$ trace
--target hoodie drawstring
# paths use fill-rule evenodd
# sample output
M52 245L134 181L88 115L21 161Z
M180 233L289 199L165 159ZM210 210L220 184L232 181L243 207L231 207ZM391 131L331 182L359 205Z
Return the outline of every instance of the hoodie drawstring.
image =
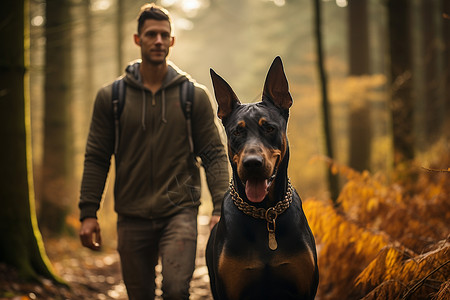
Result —
M146 113L147 107L146 94L144 89L141 90L142 94L142 112L141 121L142 127L145 132L146 129ZM162 100L161 104L162 104L161 112L162 118L162 122L166 124L167 123L166 114L166 106L165 89L162 89L161 92L161 96Z
M142 116L141 120L142 124L142 127L145 132L146 129L146 98L145 91L146 90L142 89Z
M163 89L161 90L162 104L162 121L163 123L167 123L166 116L166 104L165 93L165 89Z

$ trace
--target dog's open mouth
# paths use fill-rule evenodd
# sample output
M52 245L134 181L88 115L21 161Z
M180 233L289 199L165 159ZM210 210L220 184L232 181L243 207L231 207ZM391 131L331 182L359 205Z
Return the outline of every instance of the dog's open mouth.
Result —
M268 185L268 181L267 179L257 178L251 178L246 181L245 186L245 192L247 197L249 201L257 203L262 202L267 194Z

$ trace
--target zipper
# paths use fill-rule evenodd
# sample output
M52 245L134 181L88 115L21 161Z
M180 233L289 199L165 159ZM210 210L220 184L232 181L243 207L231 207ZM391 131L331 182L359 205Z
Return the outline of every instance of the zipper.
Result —
M155 195L155 187L154 182L155 174L154 169L155 171L154 164L154 154L155 142L152 138L151 140L150 151L150 184L149 182L151 193ZM156 136L155 135L155 118L154 114L156 110L154 109L156 105L156 93L154 93L150 91L152 107L153 108L149 110L150 124L150 132L152 137ZM153 207L154 203L151 203L149 209L149 216L153 218Z

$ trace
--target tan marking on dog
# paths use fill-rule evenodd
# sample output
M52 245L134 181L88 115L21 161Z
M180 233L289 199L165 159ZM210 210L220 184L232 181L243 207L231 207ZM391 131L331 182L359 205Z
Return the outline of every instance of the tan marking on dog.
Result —
M282 139L281 151L279 163L283 160L287 150L287 140L286 133L283 133L282 136L283 136Z
M233 154L232 161L238 166L240 165L241 157L243 151L241 151L238 153Z
M241 155L243 151L242 150L238 153L235 153L232 151L230 143L228 143L228 153L231 160L233 162L237 165L239 165L239 160L240 162ZM242 120L238 122L237 125L239 127L245 128L246 124L244 120Z
M315 264L313 254L309 246L308 249L293 256L275 256L271 262L271 266L273 267L274 271L277 276L285 278L295 283L299 291L306 294L308 293L313 282L314 278Z
M268 121L263 117L259 119L258 124L260 126L264 126L262 125Z
M222 252L219 258L218 273L222 280L225 288L225 290L229 299L238 299L243 289L256 277L260 274L260 272L264 266L261 262L254 259L248 258L237 258L228 256Z
M260 261L254 258L243 257L241 258L231 257L222 252L219 258L218 273L224 284L225 290L229 299L238 299L245 288L254 281L259 279L262 274L261 272L264 268L264 264ZM279 277L291 282L294 282L300 292L305 294L309 293L310 287L314 279L315 264L312 252L308 246L307 250L292 256L283 255L282 253L273 257L269 264L275 276Z
M276 166L277 168L279 164L282 159L281 158L281 154L282 154L281 150L276 149L272 149L271 151L270 149L270 153L269 155L271 162L272 168L271 166L272 172L273 172L275 168Z

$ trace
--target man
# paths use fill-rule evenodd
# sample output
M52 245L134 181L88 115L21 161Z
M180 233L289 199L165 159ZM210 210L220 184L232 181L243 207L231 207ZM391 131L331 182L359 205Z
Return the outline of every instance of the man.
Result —
M175 41L172 35L171 20L166 10L153 4L146 4L141 9L138 19L138 30L134 37L135 44L140 47L142 60L129 65L124 76L126 87L125 103L120 116L120 134L119 143L115 153L115 128L112 104L112 85L101 88L96 98L86 150L80 200L81 221L80 238L83 246L96 250L100 249L101 243L100 228L96 217L110 164L111 154L115 155L116 177L114 190L115 209L118 214L118 250L120 257L124 282L130 299L153 299L155 289L155 266L161 257L163 281L162 288L164 299L189 299L189 285L194 269L197 233L197 217L200 194L200 179L199 170L190 149L185 117L180 102L180 84L189 79L188 75L166 60ZM214 122L214 116L207 91L202 85L195 84L195 95L192 107L192 136L195 156L199 156L205 169L214 207L210 224L211 228L219 220L222 199L228 185L229 176L225 151Z

